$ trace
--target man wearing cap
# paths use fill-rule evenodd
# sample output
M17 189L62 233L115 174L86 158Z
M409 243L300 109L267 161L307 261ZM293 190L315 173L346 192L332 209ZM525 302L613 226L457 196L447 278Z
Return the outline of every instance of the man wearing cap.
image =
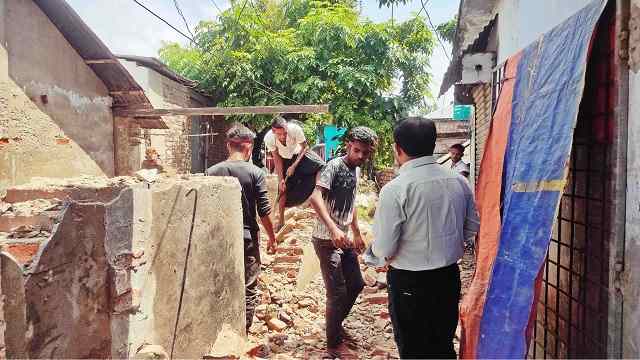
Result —
M313 152L307 151L309 148L302 128L294 123L288 122L279 115L273 118L270 131L265 135L264 141L267 149L273 157L279 184L279 198L278 205L279 215L277 228L279 229L284 223L284 208L298 206L307 200L315 188L315 181L317 173L324 167L324 161Z
M209 168L206 173L211 176L231 176L237 178L242 188L241 195L244 231L244 258L245 270L246 326L247 332L251 325L255 309L259 302L257 286L260 271L259 228L256 219L256 213L260 218L268 238L267 248L270 253L275 252L276 243L272 224L269 216L271 209L269 202L265 178L263 171L248 161L251 157L255 135L252 131L241 125L232 127L227 133L227 147L229 154L228 159Z

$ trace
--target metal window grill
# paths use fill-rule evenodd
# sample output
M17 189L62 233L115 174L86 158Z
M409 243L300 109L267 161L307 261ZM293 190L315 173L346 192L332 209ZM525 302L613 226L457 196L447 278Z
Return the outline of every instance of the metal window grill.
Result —
M493 115L497 107L497 103L500 95L505 78L506 66L506 62L505 62L498 66L497 66L492 75L492 101L491 114Z
M600 21L593 42L587 69L585 89L579 112L570 161L568 181L562 197L543 272L539 299L536 308L536 319L529 351L529 358L606 358L607 352L609 265L609 253L607 203L610 199L606 185L610 170L608 163L614 106L613 55L614 18L609 8Z

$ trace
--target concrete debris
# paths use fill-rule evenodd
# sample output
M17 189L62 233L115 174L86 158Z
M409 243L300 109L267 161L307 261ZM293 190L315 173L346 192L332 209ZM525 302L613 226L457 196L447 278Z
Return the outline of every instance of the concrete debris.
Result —
M265 241L261 246L262 265L263 269L259 279L259 286L262 304L257 308L253 325L249 330L248 337L250 342L257 344L247 356L255 358L265 357L274 358L321 358L325 355L326 345L324 331L325 290L314 248L310 240L315 221L315 215L311 209L293 208L285 212L286 223L278 235L281 242L278 246L276 256L266 256ZM358 358L398 359L388 308L386 288L386 272L382 269L370 268L361 263L361 270L367 284L352 311L344 323L345 329L355 337L355 350ZM373 239L369 219L361 219L360 227L366 241L370 243ZM360 202L360 206L375 208L375 195L371 195L367 199ZM472 268L467 268L462 274L463 282L472 275ZM297 274L297 279L292 283L292 277ZM279 327L275 327L276 319L280 322ZM465 270L465 264L460 266Z
M237 183L223 184L206 177L183 179L162 177L153 169L137 174L137 178L116 178L38 179L35 183L8 189L0 207L0 245L7 260L0 264L14 270L3 273L2 285L10 302L5 302L6 322L7 355L30 357L53 355L60 357L108 357L146 359L169 359L175 337L174 358L230 359L261 358L281 359L316 358L323 356L326 345L324 335L325 290L311 237L315 219L313 210L305 206L286 210L286 223L277 235L278 249L275 255L266 254L266 241L261 242L261 272L258 281L260 303L255 310L255 319L245 339L241 241L227 234L242 233L228 230L230 226L241 228L240 208L228 209L210 204L232 204L239 195ZM361 269L367 285L343 326L355 339L354 351L359 358L394 359L398 357L393 340L386 289L386 271L367 267L361 262ZM193 240L197 247L187 265L184 258L194 204L197 210ZM183 271L186 266L188 276L177 333L173 333ZM472 278L472 254L461 263L463 290ZM376 195L371 193L358 201L359 208L375 209ZM360 227L368 244L373 240L369 219L363 216ZM199 199L189 194L191 188L197 188ZM10 288L4 289L6 277L11 275ZM56 324L67 324L64 329Z
M153 168L155 169L142 169L136 172L135 175L137 178L148 183L153 183L159 179L160 175L158 169Z
M377 281L377 275L378 275L375 270L371 268L367 268L364 272L363 274L363 278L367 286L372 287L376 285Z
M219 331L215 342L208 353L204 355L204 358L213 359L238 359L248 351L250 351L250 347L247 343L243 335L240 334L230 326L228 324L224 324L221 330Z
M77 179L39 179L34 183L7 189L0 216L0 236L3 296L10 301L3 304L6 327L0 334L4 337L8 358L170 358L199 358L215 349L214 355L239 357L244 355L244 287L241 236L242 221L239 184L221 178L203 177L186 179L162 178L149 188L133 178L98 178L84 177ZM186 263L187 238L197 248ZM183 297L181 287L185 268L188 280ZM178 332L173 331L178 318ZM50 224L49 229L38 221Z
M169 359L169 356L163 347L159 345L144 345L135 353L134 359L147 360L165 359Z
M293 219L289 219L284 225L276 235L276 243L280 243L284 242L285 238L286 235L290 233L294 229L296 225L296 221Z
M283 321L275 318L271 318L266 322L269 329L272 330L277 331L281 331L287 328L288 325Z

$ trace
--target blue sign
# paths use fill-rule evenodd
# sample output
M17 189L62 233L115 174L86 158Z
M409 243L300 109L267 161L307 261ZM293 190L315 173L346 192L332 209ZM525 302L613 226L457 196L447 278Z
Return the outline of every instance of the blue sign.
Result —
M325 158L327 161L335 157L338 147L340 143L340 139L347 129L343 128L339 128L334 125L326 125L323 130L323 134L325 145Z
M471 119L472 109L472 105L455 105L453 111L453 120L458 120L462 121Z

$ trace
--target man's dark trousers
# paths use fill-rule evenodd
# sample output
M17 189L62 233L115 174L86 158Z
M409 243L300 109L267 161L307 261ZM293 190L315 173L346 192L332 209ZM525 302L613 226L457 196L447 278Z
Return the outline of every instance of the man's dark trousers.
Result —
M245 276L245 289L246 311L246 327L247 331L251 327L255 310L255 309L259 304L259 296L257 286L261 263L259 249L259 232L245 230L244 241L244 254Z
M410 271L390 268L387 274L389 303L389 308L394 334L400 357L404 359L411 359L456 358L453 342L458 321L458 304L460 297L461 286L459 269L457 263L449 266L433 270L419 271Z
M334 348L339 345L342 328L342 323L349 313L355 302L357 297L364 287L364 281L359 266L356 252L352 249L342 249L334 247L330 240L316 239L314 237L313 242L316 253L319 259L322 274L325 285L327 298L325 314L327 345L328 348Z

